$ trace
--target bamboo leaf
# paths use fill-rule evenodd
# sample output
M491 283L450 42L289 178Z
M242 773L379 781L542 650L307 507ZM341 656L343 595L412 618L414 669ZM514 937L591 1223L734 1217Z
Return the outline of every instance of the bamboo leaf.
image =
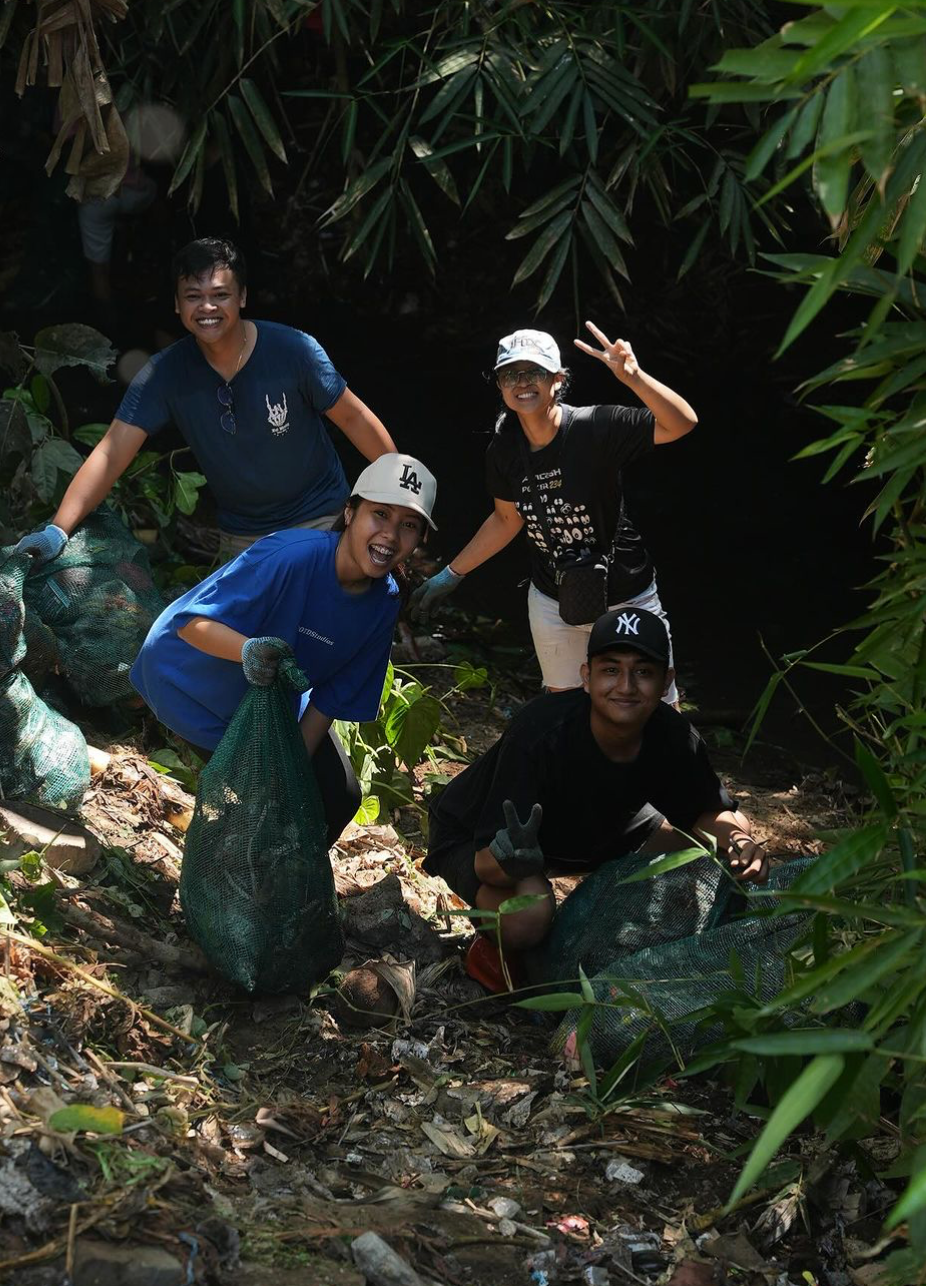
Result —
M585 90L580 80L576 85L561 125L559 131L559 150L560 156L565 155L573 139L578 113Z
M409 146L414 154L422 163L427 172L441 190L456 204L460 204L459 192L451 171L445 161L439 158L435 158L431 145L419 136L414 135L409 138Z
M233 146L227 124L221 112L216 112L213 116L211 123L215 135L228 193L230 210L236 223L240 222L236 171Z
M902 1195L885 1222L885 1229L889 1231L919 1212L926 1208L926 1146L921 1145L917 1150L915 1160L916 1169Z
M207 127L207 119L205 115L200 121L182 153L168 190L168 196L172 195L182 184L186 179L203 146L205 140Z
M921 173L917 177L915 190L904 211L897 257L897 269L899 274L905 274L910 270L926 239L926 174Z
M346 262L359 250L373 229L379 222L386 207L394 196L394 191L391 185L386 185L366 215L360 227L354 236L342 252L342 259Z
M572 246L572 238L571 234L564 234L560 240L551 258L537 302L538 310L542 309L549 301L557 284Z
M515 1006L524 1009L546 1012L560 1012L582 1007L584 1000L582 993L561 992L532 997L513 1002Z
M272 196L273 190L264 152L256 131L242 100L235 95L228 94L227 101L233 121L263 188Z
M767 131L746 158L744 176L747 181L753 181L760 175L777 150L782 141L797 118L800 109L796 105L778 119Z
M451 110L455 109L464 95L466 94L476 75L475 67L468 66L453 75L444 83L419 119L419 124L423 125L446 110Z
M517 285L534 273L569 226L573 218L572 210L566 210L556 216L536 239L515 273L512 285Z
M586 90L583 94L582 102L584 127L586 139L586 144L592 165L597 165L599 136L594 104L590 94Z
M920 947L922 934L919 930L903 934L883 934L876 940L876 948L865 958L842 970L838 976L824 985L815 993L811 1006L814 1013L828 1013L860 999L874 986L884 978L895 976L908 956Z
M613 233L589 201L583 201L581 208L584 220L597 246L607 263L629 280L629 277L620 247Z
M630 245L634 244L631 232L623 216L599 184L593 173L586 187L586 194L596 209L618 238Z
M794 1130L813 1112L843 1071L844 1060L841 1054L825 1054L816 1056L788 1088L777 1105L757 1141L735 1185L727 1205L728 1210L734 1206L756 1181Z
M710 227L710 220L706 219L696 233L687 250L678 272L676 280L680 281L696 261Z
M654 878L669 871L677 869L699 860L708 855L709 850L704 847L696 846L655 859L640 870L616 883L620 885L636 883Z
M287 156L275 121L256 84L249 79L243 78L239 81L240 90L261 134L273 153L283 162L287 164Z
M527 207L521 214L520 218L528 218L533 216L558 201L561 196L568 192L572 193L578 188L581 182L581 176L574 175L552 189L536 202Z
M845 210L852 156L850 148L844 146L819 154L814 169L814 188L832 225L836 225ZM854 113L854 81L851 67L847 66L835 77L827 93L818 135L819 149L828 148L851 132Z
M407 183L403 179L400 186L401 197L412 231L429 271L433 276L437 263L437 258L430 232L412 192Z
M856 739L855 746L855 756L857 765L878 803L886 819L895 819L898 813L898 807L891 786L880 765L871 752L862 742Z
M866 865L877 860L888 838L888 829L884 823L877 823L852 831L817 861L794 882L791 889L796 893L828 893L839 884L854 875Z
M342 218L374 187L393 165L393 157L385 157L366 168L363 172L332 205L323 217L323 227Z
M886 21L895 10L896 6L879 3L877 8L863 5L849 10L841 17L827 34L798 59L790 75L790 79L795 82L805 81L828 69L845 53L856 48L862 41Z
M829 1053L867 1052L873 1048L873 1038L870 1033L849 1029L820 1028L792 1030L765 1034L733 1041L732 1048L748 1053L767 1056L801 1055Z
M890 163L894 142L894 80L891 60L884 46L876 46L865 54L856 65L857 90L860 102L864 104L865 121L871 132L869 137L862 142L860 148L862 159L869 174L876 184L881 184Z
M824 93L818 89L800 109L786 149L786 159L792 159L802 154L816 134L824 102Z

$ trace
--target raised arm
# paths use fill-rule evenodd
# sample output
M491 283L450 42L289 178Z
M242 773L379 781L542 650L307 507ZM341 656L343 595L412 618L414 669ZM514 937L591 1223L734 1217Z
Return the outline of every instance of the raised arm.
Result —
M340 397L326 413L327 417L336 425L367 460L373 461L383 454L395 452L396 447L386 428L375 414L346 387Z
M458 587L465 575L486 561L508 545L523 525L523 520L514 503L496 498L494 510L463 549L445 568L418 587L411 598L410 609L412 619L426 624L435 604Z
M697 425L697 416L690 404L679 394L641 369L628 342L620 339L611 342L594 323L587 321L586 327L602 345L602 349L595 349L579 339L574 340L575 345L587 354L603 362L620 382L630 388L655 416L654 441L657 445L675 441L689 433Z

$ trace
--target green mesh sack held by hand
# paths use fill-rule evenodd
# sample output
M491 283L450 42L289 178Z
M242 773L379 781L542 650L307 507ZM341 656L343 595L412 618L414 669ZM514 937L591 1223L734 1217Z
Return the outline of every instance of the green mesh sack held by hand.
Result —
M77 807L89 784L90 772L86 743L81 731L38 697L28 679L19 667L26 661L26 644L23 632L23 583L32 558L27 554L9 557L0 566L0 793L4 798L27 799L54 807Z
M279 679L271 686L249 688L213 756L200 774L194 816L185 840L180 887L181 904L190 933L219 973L250 992L304 992L339 963L344 947L332 872L327 852L327 824L313 769L288 697L288 690L304 692L310 685L291 657L281 662Z
M78 527L59 556L30 573L24 588L25 603L52 632L57 644L57 667L80 702L89 706L105 706L135 694L128 673L153 622L165 605L153 581L147 552L113 511L101 506Z

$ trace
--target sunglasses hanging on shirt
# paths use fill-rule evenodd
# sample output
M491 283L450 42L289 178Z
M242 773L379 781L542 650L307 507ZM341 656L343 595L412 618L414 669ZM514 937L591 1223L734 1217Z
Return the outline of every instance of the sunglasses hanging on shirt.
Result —
M237 426L234 411L234 396L230 386L226 384L217 389L218 400L224 410L220 417L220 423L222 428L227 434L235 435Z

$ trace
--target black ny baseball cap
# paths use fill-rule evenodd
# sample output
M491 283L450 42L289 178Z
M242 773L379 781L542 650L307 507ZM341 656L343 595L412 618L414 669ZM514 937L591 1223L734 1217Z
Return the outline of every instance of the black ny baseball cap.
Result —
M668 632L661 618L649 611L628 607L614 609L597 619L590 633L587 654L589 658L618 646L629 647L668 666L670 657Z

